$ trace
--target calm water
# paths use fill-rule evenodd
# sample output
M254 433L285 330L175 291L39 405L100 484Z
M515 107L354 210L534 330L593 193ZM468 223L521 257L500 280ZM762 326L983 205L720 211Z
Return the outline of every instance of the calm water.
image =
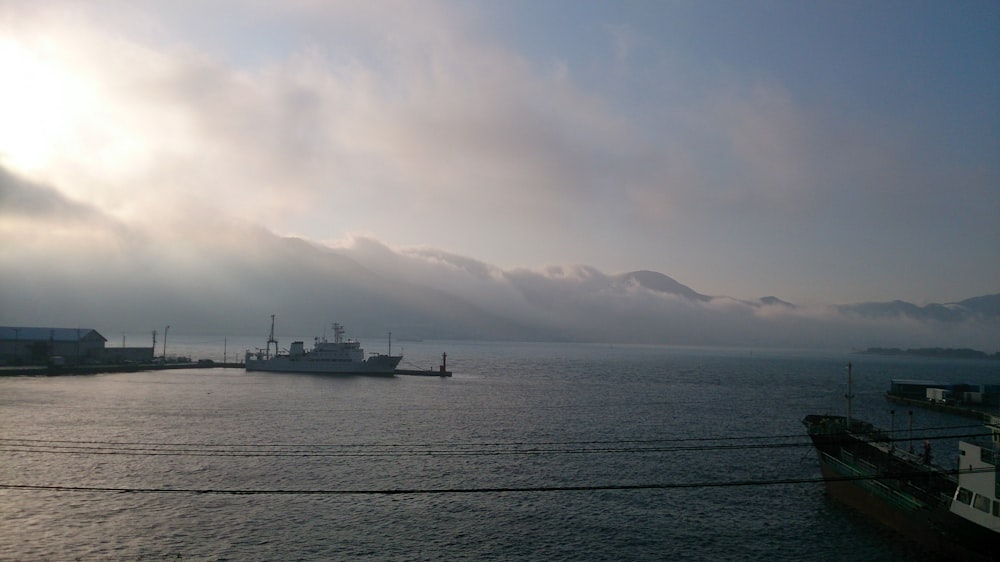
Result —
M454 378L329 378L302 375L248 374L235 368L68 377L0 377L0 484L62 487L58 489L0 489L0 559L282 560L351 558L453 560L457 559L920 560L921 553L832 501L817 483L723 486L715 484L819 477L817 464L799 421L807 413L842 412L846 361L855 362L855 415L888 427L890 405L881 398L892 377L1000 383L998 363L900 359L818 353L786 353L615 346L420 342L404 344L408 363L430 368L446 350ZM912 423L917 429L970 424L968 420L915 409ZM934 450L941 463L955 456L945 443ZM897 429L908 425L904 409L895 405ZM660 485L651 489L607 489L624 485ZM196 491L244 491L248 494L200 493Z

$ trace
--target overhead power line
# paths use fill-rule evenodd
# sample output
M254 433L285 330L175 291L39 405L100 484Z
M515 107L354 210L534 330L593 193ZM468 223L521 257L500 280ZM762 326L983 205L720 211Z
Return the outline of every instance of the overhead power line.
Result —
M172 447L295 447L306 448L359 447L421 447L444 446L498 446L521 445L543 446L554 445L591 445L633 443L671 443L725 441L743 441L773 439L799 439L806 437L804 433L779 435L734 435L699 437L628 439L545 441L461 442L393 443L364 442L360 443L262 443L232 444L197 442L121 441L93 440L66 440L10 437L0 437L0 443L29 443L52 444ZM897 429L893 432L897 434L919 432L963 429L982 428L983 424L963 424L957 425L913 428L909 430L905 429ZM883 431L886 435L891 432Z
M796 448L811 447L812 443L807 436L799 434L792 436L768 436L733 438L698 438L647 440L618 440L550 442L462 443L331 445L216 444L82 441L0 438L0 451L14 453L92 455L225 457L376 457L455 456L557 455L681 453L679 452ZM896 442L953 439L980 437L986 433L962 433L957 434L898 437L889 440ZM793 439L781 443L778 439ZM772 441L754 442L770 438Z
M0 484L0 489L36 491L151 494L177 494L254 495L410 495L562 492L661 490L790 485L869 480L892 480L927 474L923 472L900 472L880 475L848 476L832 478L815 477L760 480L712 481L707 482L563 486L530 486L424 489L420 488L332 490L328 489L221 489L106 487L4 484ZM992 472L993 468L941 471L948 474Z

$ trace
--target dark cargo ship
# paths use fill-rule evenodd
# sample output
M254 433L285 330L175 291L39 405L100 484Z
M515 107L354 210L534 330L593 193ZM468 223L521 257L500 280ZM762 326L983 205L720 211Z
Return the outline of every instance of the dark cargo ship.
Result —
M991 418L987 426L991 431L991 442L960 441L959 446L959 461L956 469L946 469L932 463L929 442L925 442L925 454L919 455L895 447L892 436L869 423L851 418L849 402L852 394L848 385L848 416L807 415L803 422L816 449L829 495L901 533L937 554L963 560L1000 560L1000 481L998 477L998 461L1000 445L1000 418Z

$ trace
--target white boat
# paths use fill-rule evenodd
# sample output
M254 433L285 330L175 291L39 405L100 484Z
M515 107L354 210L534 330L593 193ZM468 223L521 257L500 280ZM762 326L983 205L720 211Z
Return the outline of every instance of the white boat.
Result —
M334 340L329 342L325 337L317 337L311 350L306 350L302 341L294 341L286 352L278 352L278 342L274 338L273 319L272 315L272 329L266 350L246 351L245 362L245 371L257 371L343 375L361 375L394 376L396 367L402 359L401 355L391 356L391 338L389 354L372 353L367 358L359 341L344 338L344 328L339 324L333 324ZM270 352L273 343L275 353Z

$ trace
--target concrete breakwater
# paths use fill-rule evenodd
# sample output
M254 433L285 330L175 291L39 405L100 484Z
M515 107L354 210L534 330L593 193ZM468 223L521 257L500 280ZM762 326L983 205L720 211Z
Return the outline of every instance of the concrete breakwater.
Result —
M994 416L1000 416L1000 409L981 405L953 404L934 402L929 400L904 397L888 392L885 395L886 399L891 402L919 407L987 421Z

